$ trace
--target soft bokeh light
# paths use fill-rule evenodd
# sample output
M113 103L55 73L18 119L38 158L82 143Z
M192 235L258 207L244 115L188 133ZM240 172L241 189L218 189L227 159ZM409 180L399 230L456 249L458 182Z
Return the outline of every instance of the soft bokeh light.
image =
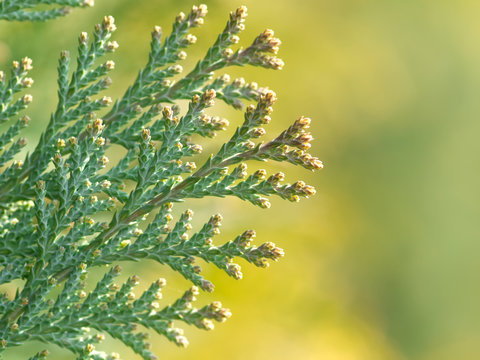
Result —
M480 190L478 186L480 143L476 138L480 132L480 41L479 2L471 0L300 0L211 0L205 25L195 32L200 41L188 51L185 68L190 68L222 29L230 11L243 4L250 10L241 44L246 45L265 28L272 28L283 42L279 55L287 62L281 72L247 68L232 69L229 73L274 89L280 97L267 132L271 137L303 114L312 118L313 154L325 161L325 170L314 174L287 165L269 166L287 172L287 180L303 179L317 188L317 196L296 204L274 200L272 210L261 210L235 199L207 199L186 204L194 210L199 223L218 211L225 215L222 237L226 241L245 229L256 228L258 241L272 241L286 250L286 257L266 270L244 266L244 280L236 281L219 272L208 269L208 275L217 285L214 295L205 294L199 302L217 299L233 310L233 318L210 333L186 327L191 346L182 350L158 336L152 338L153 348L163 359L313 359L336 360L415 359L427 360L474 359L480 358L480 287L477 279L480 272L478 230ZM76 38L81 31L89 31L106 14L114 15L118 29L114 37L121 46L113 57L117 64L109 96L119 97L147 59L151 28L160 24L167 33L177 12L186 11L195 3L189 0L97 0L94 9L76 10L66 18L40 24L0 23L0 66L6 70L11 61L28 55L34 59L31 118L28 136L33 147L56 103L56 64L61 49L68 49L75 55ZM188 284L178 276L154 263L125 266L125 272L139 272L144 285L162 275L170 279L165 294L168 301L181 294ZM43 345L37 343L8 352L8 359L24 359ZM234 124L240 123L243 114L223 106L219 110ZM107 340L110 350L120 349L128 360L136 357L117 341ZM51 346L52 359L71 359L69 353Z

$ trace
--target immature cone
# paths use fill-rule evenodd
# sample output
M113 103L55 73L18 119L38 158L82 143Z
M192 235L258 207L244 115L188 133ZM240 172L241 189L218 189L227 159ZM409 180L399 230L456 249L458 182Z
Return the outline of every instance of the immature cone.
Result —
M244 20L247 16L247 7L245 6L240 6L240 7L236 9L236 11L231 13L231 18L238 21L239 20Z
M23 57L21 64L22 62L22 67L23 71L29 71L33 69L32 64L32 59L25 57L24 59Z
M103 28L107 31L112 32L116 30L116 27L114 23L114 18L111 16L105 16L103 22Z

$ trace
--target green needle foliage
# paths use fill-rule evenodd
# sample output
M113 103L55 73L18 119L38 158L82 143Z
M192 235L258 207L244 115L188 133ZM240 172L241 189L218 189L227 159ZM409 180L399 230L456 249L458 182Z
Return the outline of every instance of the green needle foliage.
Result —
M244 27L246 8L242 7L231 13L226 27L196 66L185 75L179 61L186 57L185 49L197 40L189 30L202 24L208 8L201 4L186 15L181 13L176 17L171 33L163 39L160 27L154 27L148 61L124 96L117 100L101 95L111 84L108 74L116 65L106 57L119 46L111 37L116 28L112 17L106 16L89 37L87 33L80 34L76 62L65 51L60 55L58 70L58 104L36 148L21 160L13 160L27 142L18 134L30 121L28 116L18 116L32 100L32 95L19 95L34 82L27 76L33 62L28 58L14 63L10 77L0 73L0 121L12 123L0 137L0 210L0 285L23 279L14 297L0 297L0 352L31 340L52 343L69 350L80 359L116 359L119 355L103 353L94 347L106 334L125 343L144 359L156 358L149 348L145 332L136 329L152 329L181 347L189 344L178 324L182 322L206 330L214 329L214 321L223 322L232 314L218 302L197 309L192 305L200 290L212 292L215 286L203 276L197 260L212 264L236 279L242 279L241 267L233 261L241 258L261 268L284 256L284 251L271 242L252 246L255 231L249 230L220 246L212 239L218 234L222 217L214 214L198 231L191 230L192 210L187 210L176 220L172 215L173 204L192 198L235 196L263 208L271 207L267 197L275 195L291 201L314 195L315 189L301 181L285 185L282 172L268 176L263 169L248 175L246 161L285 161L311 170L322 169L322 163L307 152L313 137L307 132L311 119L301 117L271 141L261 142L277 96L273 91L215 72L231 66L255 65L270 69L282 69L283 63L276 55L280 43L271 30L265 30L246 48L231 49ZM133 290L140 280L134 275L121 285L114 281L121 270L117 262L151 259L178 272L194 285L171 305L161 305L162 289L166 284L165 279L158 279L136 299ZM210 138L229 125L227 120L206 114L205 110L214 106L215 101L221 101L243 111L243 122L214 155L202 156L201 137ZM90 292L85 289L88 271L99 267L107 268L103 277ZM116 164L110 163L105 151L114 145L125 149L126 155ZM30 7L38 3L75 5L75 1L23 1ZM188 100L188 109L182 112L178 100ZM15 2L2 1L4 11ZM47 355L45 351L30 358L41 359Z
M45 21L69 14L71 7L90 7L94 5L94 0L0 0L0 19L8 20L27 21Z

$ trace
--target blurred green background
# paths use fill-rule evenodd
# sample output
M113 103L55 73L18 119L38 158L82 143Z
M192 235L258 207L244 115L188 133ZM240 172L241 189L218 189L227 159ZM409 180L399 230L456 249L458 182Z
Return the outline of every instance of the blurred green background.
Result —
M244 3L250 10L241 44L246 45L265 28L273 28L284 43L279 54L287 64L281 72L245 68L233 69L227 72L275 89L279 98L269 130L270 137L303 114L313 119L312 132L316 139L312 153L325 161L325 170L314 174L285 165L276 165L293 181L300 178L317 187L317 196L296 204L273 200L272 210L260 210L234 199L211 199L187 204L196 212L198 224L219 211L226 217L221 238L225 241L245 229L256 228L259 241L273 241L286 250L286 258L265 270L244 266L245 279L238 282L210 269L206 273L218 285L214 294L201 297L200 304L216 298L232 309L234 317L211 333L185 328L191 344L188 349L179 349L161 337L152 337L153 349L164 359L307 359L344 360L407 359L480 359L479 210L479 203L480 101L480 5L479 1L417 0L211 0L205 26L195 31L200 41L191 48L184 67L190 68L223 27L229 12ZM119 49L113 57L117 64L109 96L120 96L146 60L151 28L160 24L167 33L177 12L188 10L194 2L183 0L97 0L94 9L76 10L70 16L44 24L0 23L0 65L5 70L12 60L29 55L34 61L30 138L34 144L56 103L56 63L61 49L69 49L75 54L75 42L80 31L90 31L103 15L110 14L116 18ZM165 291L167 300L180 296L188 284L162 267L149 263L142 267L127 267L126 272L137 271L145 283L163 275L170 281ZM24 359L40 346L35 344L10 352L7 359ZM111 350L121 351L128 360L136 357L116 341L106 341ZM241 122L241 113L221 107L220 111L234 124ZM70 359L72 355L52 347L53 359Z

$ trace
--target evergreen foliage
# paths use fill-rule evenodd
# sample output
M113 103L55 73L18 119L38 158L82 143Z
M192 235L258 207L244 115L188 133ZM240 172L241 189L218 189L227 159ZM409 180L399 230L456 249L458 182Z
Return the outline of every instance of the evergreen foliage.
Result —
M0 3L0 19L22 21L45 21L66 15L70 12L71 7L90 7L94 5L94 0L2 0Z
M186 15L181 13L176 17L171 33L163 39L160 27L153 28L150 52L147 63L122 98L115 101L102 94L111 84L108 74L116 66L107 56L119 46L111 37L116 29L113 18L107 15L90 36L83 32L79 38L78 54L73 62L68 52L61 52L58 68L58 104L36 148L21 160L13 160L27 142L18 136L31 119L20 115L33 99L31 95L21 93L34 82L28 75L33 63L29 57L13 63L10 77L0 72L0 121L12 124L0 137L0 285L19 279L24 281L13 298L3 295L0 300L0 354L7 348L32 340L55 344L70 351L80 359L116 359L119 354L107 354L94 348L106 334L125 343L144 359L156 358L149 348L145 333L137 330L137 326L153 330L181 346L189 344L178 324L182 322L206 330L214 329L214 321L223 322L232 314L218 302L196 309L192 304L201 290L212 292L215 286L203 277L197 259L212 264L236 279L242 279L241 268L233 259L242 258L260 268L284 256L284 251L271 242L253 246L254 231L248 230L231 241L218 245L212 239L218 234L222 216L214 215L198 231L191 231L192 211L188 210L175 220L171 213L173 204L193 198L234 196L263 208L270 208L269 196L275 195L293 202L315 194L314 188L301 181L285 185L283 173L268 175L263 169L248 174L246 161L285 161L312 170L322 169L322 162L308 153L312 137L307 131L311 120L302 116L271 141L261 142L277 96L273 91L215 72L231 66L253 65L279 70L284 64L276 55L280 43L271 30L265 30L246 48L230 49L240 41L238 35L244 28L246 8L242 7L231 13L225 29L191 71L182 77L183 67L178 63L186 57L185 49L197 40L189 30L202 24L208 8L201 4ZM160 301L166 280L160 278L136 299L133 290L140 280L134 275L121 285L114 281L121 270L117 262L152 259L177 271L194 285L172 304L163 306ZM206 114L205 109L213 107L217 100L243 111L243 122L217 152L196 166L195 159L201 159L202 146L196 143L203 137L210 138L230 125L227 120ZM25 12L37 4L90 5L88 1L4 1L0 5L2 19L43 20L59 15L59 9L42 12ZM85 290L87 273L97 267L106 267L107 271L91 292ZM116 164L109 163L106 151L114 145L124 148L127 154ZM188 109L181 114L178 100L189 100ZM29 359L42 359L48 354L45 350ZM99 220L105 213L111 220L104 222Z

